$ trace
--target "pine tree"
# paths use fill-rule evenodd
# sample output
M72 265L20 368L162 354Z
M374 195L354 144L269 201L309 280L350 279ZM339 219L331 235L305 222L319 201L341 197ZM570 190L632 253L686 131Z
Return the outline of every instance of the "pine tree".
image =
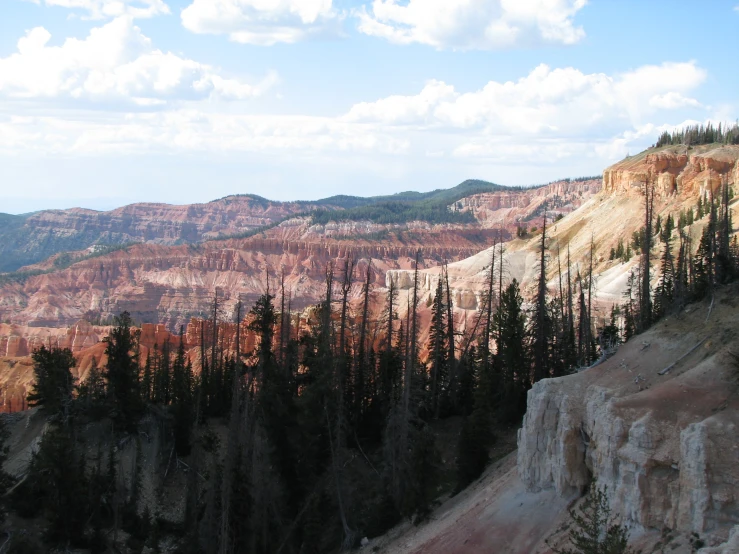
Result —
M526 394L531 385L528 373L525 368L529 365L525 348L526 332L525 315L523 311L523 302L517 280L513 279L502 294L496 323L499 333L498 357L502 379L502 393L499 405L500 417L505 421L515 421L522 416L525 410Z
M665 243L665 248L662 260L659 283L655 292L654 318L657 320L665 316L671 307L674 299L675 283L675 268L672 254L670 240Z
M429 331L429 358L431 363L430 372L431 387L430 392L431 399L430 404L430 410L434 417L438 419L444 395L447 389L448 361L447 329L445 324L446 308L444 301L444 292L442 279L440 275L437 285L431 311L431 325Z
M43 345L32 353L35 382L31 392L27 398L30 407L41 406L47 414L52 415L62 414L63 417L68 416L74 388L74 379L70 370L77 365L71 350L55 347L47 348Z
M531 355L533 363L533 383L549 376L551 367L549 356L551 337L551 319L547 309L546 262L546 212L545 210L539 252L539 272L537 292L534 303L533 313L531 321Z
M651 295L651 253L653 229L653 219L655 192L654 184L647 183L644 190L645 198L645 225L643 230L641 280L641 292L640 296L641 302L639 310L640 318L640 332L648 329L651 325L653 317L653 309Z
M147 404L152 401L153 377L152 366L151 351L148 351L141 380L141 393L143 402Z
M139 393L139 383L138 379L139 371L136 350L138 334L132 327L132 322L128 312L123 312L116 320L116 325L111 331L110 335L104 339L106 346L107 365L105 374L107 381L108 394L112 410L112 416L119 429L131 430L135 428L142 411L141 395Z
M91 361L91 366L86 379L77 387L77 402L82 408L95 418L102 417L103 413L106 396L106 388L104 376L97 363L94 357Z
M586 498L579 512L571 508L569 512L574 524L568 536L573 547L561 550L550 546L556 554L628 554L632 552L628 547L628 532L626 528L614 523L607 497L607 488L601 489L594 487Z
M471 413L463 423L458 446L457 467L457 490L461 490L469 484L481 474L489 461L489 449L495 441L495 436L492 430L493 425L490 392L491 384L487 381L492 377L480 363L474 390L474 406Z
M5 512L6 495L8 491L14 484L17 479L4 470L4 466L8 458L8 454L9 448L7 444L11 432L8 429L4 420L0 418L0 524L4 521L6 513Z

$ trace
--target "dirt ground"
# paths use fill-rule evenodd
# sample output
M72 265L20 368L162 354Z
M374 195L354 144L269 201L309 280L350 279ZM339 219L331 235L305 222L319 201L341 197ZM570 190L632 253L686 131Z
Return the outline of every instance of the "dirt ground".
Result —
M551 552L542 542L558 527L569 500L558 497L554 491L535 493L526 492L516 472L516 452L514 451L492 465L479 480L462 492L448 500L433 512L428 523L416 526L406 523L399 526L386 535L370 542L362 550L387 554L454 554L459 553L480 554L502 553L521 554Z

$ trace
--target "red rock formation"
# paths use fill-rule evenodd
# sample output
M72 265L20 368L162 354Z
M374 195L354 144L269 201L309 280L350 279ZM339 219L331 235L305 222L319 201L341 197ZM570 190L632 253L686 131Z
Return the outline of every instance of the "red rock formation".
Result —
M708 191L715 192L721 184L726 182L733 184L739 182L739 146L714 144L694 147L689 150L684 146L670 146L654 151L647 151L636 156L630 157L606 169L603 176L603 191L611 194L622 195L639 194L645 183L649 182L657 185L656 190L662 198L671 195L675 195L686 198L693 198Z
M39 229L48 228L57 233L111 233L133 242L150 242L162 244L173 244L178 241L195 242L221 235L229 235L271 224L290 215L309 211L310 206L296 202L273 202L249 196L231 196L204 204L178 205L147 203L133 204L105 212L76 208L65 210L46 210L32 216L27 220L29 225Z
M583 181L558 181L545 186L532 189L523 189L519 192L509 192L511 191L478 194L464 199L458 203L463 211L471 211L484 228L505 229L515 235L516 227L524 222L529 226L541 225L541 215L545 202L550 215L565 215L573 211L601 190L601 182L598 178Z

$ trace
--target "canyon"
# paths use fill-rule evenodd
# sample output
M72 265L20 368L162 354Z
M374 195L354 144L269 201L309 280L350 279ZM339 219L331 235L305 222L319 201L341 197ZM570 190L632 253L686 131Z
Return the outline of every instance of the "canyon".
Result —
M314 210L333 211L385 201L393 201L393 196L368 198L341 196L314 201L276 202L254 195L234 195L203 204L179 205L147 203L133 204L105 212L79 208L63 210L46 210L20 216L0 213L0 272L34 268L53 269L57 253L73 253L65 262L74 261L75 257L92 253L99 247L140 243L159 245L197 244L216 239L244 236L260 230L266 230L294 216L307 215ZM461 200L462 211L471 211L476 218L469 227L479 229L497 228L515 231L516 221L532 217L544 198L554 202L566 213L576 208L595 191L595 179L580 181L560 181L543 186L526 189L499 186L491 183L472 181L459 184L459 190L489 189L494 192L472 195ZM329 225L305 226L301 230L307 239L340 235L385 232L395 227L366 223L359 226ZM293 235L295 225L288 224L268 236L285 238L284 234ZM433 193L400 193L399 197L411 199L433 197Z
M305 319L324 293L327 266L338 274L346 258L358 259L357 281L372 263L372 313L378 315L390 284L398 288L401 318L412 289L414 257L419 252L421 342L427 338L430 304L444 263L448 270L457 330L463 334L474 324L491 258L502 240L505 280L519 280L525 300L533 298L545 204L547 212L548 289L555 293L560 285L560 270L568 278L585 273L592 258L596 287L596 312L599 323L609 315L611 306L621 301L627 278L638 262L608 259L610 250L643 226L644 186L656 187L655 214L675 216L724 184L735 185L739 176L739 146L707 145L691 148L668 146L630 157L606 169L600 182L562 182L514 194L509 191L473 195L457 201L452 208L473 213L474 225L413 222L399 225L344 220L316 226L307 216L295 216L251 237L175 245L143 243L56 270L47 264L42 274L5 281L0 287L0 380L2 411L20 410L32 378L30 354L40 343L71 347L78 360L75 376L83 380L90 367L105 355L102 340L114 315L128 309L140 325L142 352L166 342L177 344L177 329L184 325L186 348L196 358L200 332L216 289L227 320L239 300L248 306L263 292L288 290L292 309ZM369 543L373 550L389 553L504 552L548 552L566 545L569 521L566 508L582 506L582 495L595 484L606 489L611 507L629 531L632 545L646 552L725 554L736 551L739 531L739 381L734 359L739 327L738 284L718 288L714 296L666 319L620 347L610 359L569 376L538 381L528 393L527 412L510 453L499 460L469 489L439 505L424 526L403 526ZM687 231L696 243L706 222L698 219ZM359 285L350 292L354 312L358 309ZM530 233L516 238L515 229L525 223ZM241 341L247 349L254 344L246 332ZM654 278L656 283L659 253L655 252ZM233 342L233 324L224 335ZM736 222L737 200L730 203Z

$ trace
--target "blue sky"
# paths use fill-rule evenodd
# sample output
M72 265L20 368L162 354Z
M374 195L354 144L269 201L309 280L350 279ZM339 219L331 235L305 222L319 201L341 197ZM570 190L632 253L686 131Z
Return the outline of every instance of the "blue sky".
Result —
M738 113L739 76L732 44L739 29L738 1L711 0L700 5L687 1L569 0L57 0L1 0L0 5L0 212L20 213L47 208L85 207L103 210L134 201L202 202L234 193L253 193L279 200L318 198L340 193L365 195L450 187L469 177L514 185L536 184L564 177L597 174L608 165L653 143L660 131L692 121L736 121Z

